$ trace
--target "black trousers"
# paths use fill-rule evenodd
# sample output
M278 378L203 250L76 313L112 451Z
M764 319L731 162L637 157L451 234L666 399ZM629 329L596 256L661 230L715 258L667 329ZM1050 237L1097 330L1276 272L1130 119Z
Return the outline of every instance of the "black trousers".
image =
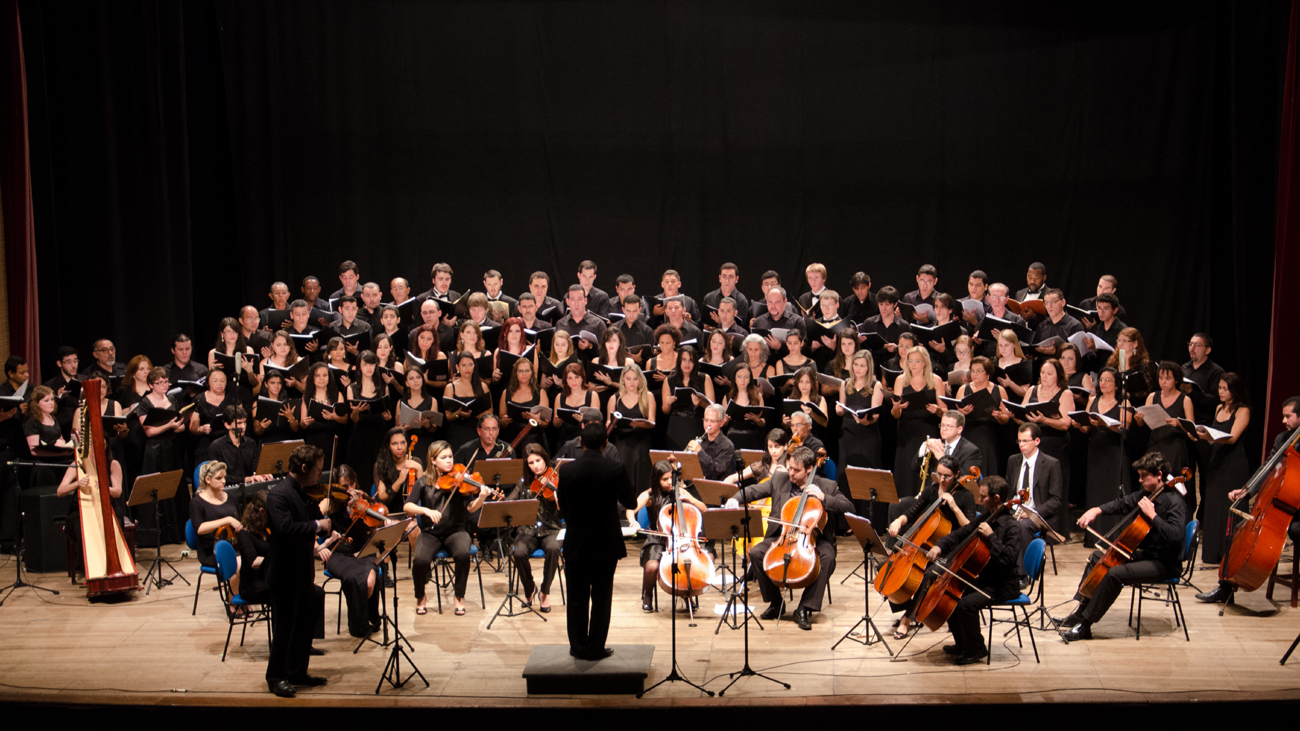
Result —
M524 597L531 597L536 585L532 574L530 559L532 553L540 548L545 551L541 593L550 595L553 581L559 562L561 546L556 533L543 537L521 534L516 539L513 546L513 557L524 591Z
M570 560L565 563L565 575L568 582L569 602L567 606L567 631L572 652L580 656L603 650L608 635L611 613L614 576L618 560L603 559L591 562Z
M374 592L369 594L368 582L370 574L378 569L370 559L359 559L350 555L332 554L326 566L331 575L339 579L342 592L346 600L348 612L348 623L350 634L356 637L367 637L371 621L379 619L379 585Z
M447 550L454 563L454 593L457 598L463 599L465 595L471 566L470 550L472 543L469 533L464 530L445 536L437 536L423 531L417 541L415 554L413 558L412 576L415 588L415 598L419 600L425 597L425 585L430 579L433 556L440 551Z
M1177 576L1181 570L1179 562L1169 563L1143 556L1142 552L1138 552L1133 559L1111 569L1100 583L1090 599L1082 599L1079 611L1082 620L1090 624L1099 621L1118 597L1125 585L1163 581ZM1085 577L1103 555L1102 550L1096 550L1090 557L1084 572Z
M981 589L990 596L987 597L971 588L966 589L949 619L948 625L958 649L962 655L982 655L987 650L980 624L980 611L991 604L1003 602L1014 598L1020 594L1018 588L1012 585L999 588L981 585Z
M312 640L323 628L324 594L322 588L312 583L293 583L281 581L271 583L271 601L273 609L272 641L265 679L270 683L283 679L299 679L307 675Z
M818 578L802 590L798 607L814 611L820 611L827 586L834 571L837 551L834 542L820 539L815 543L820 566ZM764 601L770 603L781 601L782 590L769 578L763 568L763 561L768 551L776 540L769 538L760 542L750 549L749 559Z

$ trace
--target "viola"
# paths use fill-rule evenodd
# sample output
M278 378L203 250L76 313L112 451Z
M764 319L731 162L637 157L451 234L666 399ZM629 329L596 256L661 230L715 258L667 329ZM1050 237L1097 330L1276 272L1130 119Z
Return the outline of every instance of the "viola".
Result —
M416 479L414 470L407 470L407 483L404 497L408 496L414 486ZM414 448L418 440L418 435L411 435L409 447L407 453L408 459L414 452Z
M682 501L679 486L674 485L673 491L674 499L660 510L658 518L660 528L666 536L667 543L660 561L658 580L659 585L672 596L688 597L700 595L707 587L709 580L716 571L711 555L704 551L698 537L701 530L703 517L701 511L693 505Z
M353 518L354 522L361 521L370 528L376 528L385 525L388 519L388 509L384 504L361 494L356 494L348 503L349 515Z
M1103 539L1108 545L1101 558L1084 578L1078 590L1079 595L1091 598L1102 581L1111 569L1126 562L1149 532L1151 524L1141 512L1139 507L1135 507L1128 516L1111 530ZM1165 488L1189 481L1192 476L1191 469L1184 468L1182 475L1171 479L1157 488L1146 497L1153 501Z
M1248 591L1256 590L1267 579L1280 558L1292 518L1300 506L1300 457L1293 448L1300 437L1298 428L1278 451L1262 466L1247 484L1247 490L1256 494L1251 513L1232 530L1228 551L1220 565L1220 578Z
M555 497L555 490L558 485L558 472L552 467L548 467L544 473L533 480L530 486L531 492L535 495L540 495L543 499L554 501Z
M777 586L795 589L805 587L813 583L820 575L820 564L816 551L815 538L816 532L824 528L827 518L822 502L805 491L797 498L789 498L781 508L782 532L764 557L763 568L767 575Z
M470 473L464 465L456 464L450 472L439 477L437 481L438 488L445 492L456 491L468 496L477 496L480 492L485 490L490 494L500 494L495 490L485 485L480 474L476 472Z

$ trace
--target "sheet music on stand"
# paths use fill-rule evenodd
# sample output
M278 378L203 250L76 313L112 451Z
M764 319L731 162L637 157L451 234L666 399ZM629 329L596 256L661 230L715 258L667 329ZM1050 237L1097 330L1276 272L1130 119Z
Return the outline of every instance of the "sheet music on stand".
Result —
M699 494L701 501L710 506L720 506L737 493L739 488L735 485L718 481L701 479L694 480L693 485Z
M276 442L261 444L259 458L254 474L259 475L272 475L288 472L289 459L294 449L304 444L304 440L296 440L292 441Z
M159 539L155 555L150 568L142 581L146 588L146 596L155 588L160 589L178 577L188 585L188 580L166 559L161 556L161 515L160 502L174 497L183 479L183 470L175 470L163 473L155 473L137 476L127 500L128 507L134 507L150 503L154 506L154 524ZM164 578L162 574L164 565L174 573L172 578Z
M524 475L524 459L481 459L475 461L473 471L478 472L483 478L485 484L491 483L497 486L508 486L512 488Z
M1027 515L1037 528L1043 531L1044 535L1049 538L1057 544L1061 544L1065 543L1069 540L1057 533L1037 511L1023 505L1017 506L1022 517Z
M697 454L684 450L650 450L649 454L652 464L664 459L671 463L681 463L681 479L688 481L694 481L703 477L702 469Z

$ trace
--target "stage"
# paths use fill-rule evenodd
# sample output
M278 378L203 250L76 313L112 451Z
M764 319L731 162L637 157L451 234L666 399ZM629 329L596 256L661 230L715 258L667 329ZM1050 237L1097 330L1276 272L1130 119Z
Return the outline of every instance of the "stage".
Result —
M453 616L448 595L441 616L431 595L429 615L416 618L403 549L400 624L416 651L411 654L430 686L415 678L403 688L374 691L388 654L372 643L353 654L357 639L335 634L336 598L327 596L326 637L315 644L327 654L312 659L311 671L330 680L323 689L301 689L296 699L281 700L268 693L263 678L268 650L265 629L255 626L241 649L236 628L228 658L220 662L227 621L209 575L193 617L194 589L180 582L124 602L90 604L63 574L32 574L36 584L61 591L57 597L21 588L0 606L0 636L6 661L0 664L0 696L5 702L73 707L128 705L158 709L203 706L230 708L407 709L548 712L570 709L734 708L773 714L803 708L834 711L844 706L881 705L880 711L923 704L954 710L972 705L1050 704L1178 704L1154 708L1189 710L1185 703L1300 700L1300 653L1283 666L1278 663L1300 628L1284 587L1268 602L1262 590L1244 595L1219 618L1219 606L1196 602L1193 589L1181 589L1191 640L1174 626L1171 609L1147 603L1140 642L1126 625L1129 590L1094 629L1096 640L1066 645L1051 631L1037 631L1039 664L1026 636L1023 648L997 628L991 664L955 667L940 649L949 635L922 630L904 650L902 641L887 640L900 659L893 661L882 645L833 644L862 617L864 583L860 578L839 582L862 557L855 540L842 538L831 603L814 617L813 631L801 631L793 621L767 622L750 630L752 668L794 686L789 690L760 678L744 678L721 698L710 698L682 683L670 683L645 696L528 695L522 672L533 644L566 644L565 613L557 587L546 623L534 615L497 619L491 630L485 628L505 593L505 575L483 565L487 610L479 602L477 580L471 572L466 617ZM725 627L715 636L717 592L702 596L695 628L685 614L678 614L679 664L685 676L717 693L743 664L743 632ZM610 643L655 645L648 687L670 672L670 616L664 594L658 614L641 613L634 544L619 567ZM1087 552L1075 543L1056 548L1058 575L1047 564L1047 605L1065 602L1076 586ZM199 572L196 558L181 558L180 545L163 550L192 583ZM876 623L888 633L892 618L874 591L870 597ZM1213 587L1217 573L1201 568L1193 578L1199 588ZM0 575L6 585L13 579L15 560L6 556Z

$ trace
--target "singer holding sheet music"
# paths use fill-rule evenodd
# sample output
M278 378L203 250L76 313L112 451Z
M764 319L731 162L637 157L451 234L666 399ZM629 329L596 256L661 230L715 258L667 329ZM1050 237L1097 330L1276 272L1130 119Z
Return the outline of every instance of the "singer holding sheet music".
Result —
M1201 439L1212 444L1211 459L1204 486L1204 503L1202 507L1202 558L1205 564L1218 564L1223 555L1227 530L1230 519L1228 494L1246 485L1250 478L1250 472L1241 438L1250 422L1251 414L1249 397L1243 380L1237 374L1228 372L1221 377L1219 383L1220 404L1217 408L1210 427L1228 435L1215 441L1207 431L1198 430Z
M360 484L374 484L373 466L375 457L383 445L385 432L392 422L394 407L389 400L389 387L377 374L379 359L372 351L366 350L359 355L356 379L347 389L347 397L350 403L352 427L349 435L346 462L354 467Z
M1191 464L1188 436L1177 420L1181 418L1194 423L1193 401L1179 389L1183 376L1181 366L1171 361L1161 361L1157 367L1159 389L1148 394L1145 406L1159 406L1168 414L1169 418L1160 423L1149 423L1141 412L1135 414L1134 421L1139 425L1144 425L1151 430L1147 443L1147 451L1158 451L1165 459L1172 474L1181 474L1183 469ZM1187 493L1184 497L1188 504L1188 515L1195 515L1197 501L1194 481L1186 485Z
M940 416L944 410L936 398L946 395L946 383L932 372L927 348L915 345L905 355L906 371L897 377L893 390L895 398L890 412L897 421L897 444L893 473L895 485L900 497L913 497L920 491L919 460L920 449L925 440L938 436Z
M696 367L696 350L691 346L684 346L678 353L677 366L663 385L661 400L662 413L668 415L665 448L671 450L685 449L688 443L703 430L703 407L715 401L712 381L704 376Z
M649 453L654 431L656 412L656 402L653 394L649 391L646 379L640 367L628 360L621 374L618 393L609 398L607 412L609 441L617 448L619 459L625 467L633 488L639 490L649 485L651 465Z

